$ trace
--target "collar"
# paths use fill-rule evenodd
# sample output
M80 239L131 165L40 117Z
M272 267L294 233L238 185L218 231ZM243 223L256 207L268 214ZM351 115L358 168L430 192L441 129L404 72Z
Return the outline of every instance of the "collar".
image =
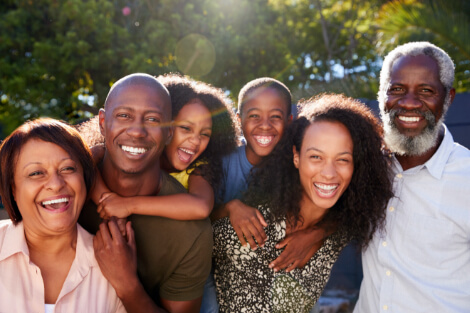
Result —
M442 141L439 147L432 157L427 161L423 164L407 170L407 172L412 173L417 172L423 168L426 168L430 174L432 176L437 179L441 179L446 165L451 153L454 142L453 138L450 132L447 127L443 123L444 131L444 136ZM400 164L393 154L393 161L394 165L400 172L404 172Z
M0 262L11 256L18 253L23 253L30 262L29 250L24 233L24 226L23 222L20 222L15 226L10 220L5 233L5 234L1 251L0 252ZM97 262L94 256L93 243L93 236L86 231L77 223L77 236L76 255L73 263L83 264L85 266L79 266L78 270L83 277L88 273L90 267L98 266Z

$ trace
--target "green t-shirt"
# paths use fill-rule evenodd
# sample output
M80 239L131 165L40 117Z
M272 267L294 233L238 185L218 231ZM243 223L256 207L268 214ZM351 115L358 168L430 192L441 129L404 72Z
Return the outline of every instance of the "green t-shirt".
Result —
M140 215L131 215L128 219L132 221L136 241L138 264L138 273L141 281L149 294L155 302L159 303L160 297L172 301L189 301L202 296L205 282L210 272L212 248L213 242L211 225L209 219L192 221L179 221L161 217ZM98 229L101 220L96 211L96 205L90 201L84 206L79 219L79 224L94 235ZM162 185L158 195L167 195L186 192L183 186L162 170Z

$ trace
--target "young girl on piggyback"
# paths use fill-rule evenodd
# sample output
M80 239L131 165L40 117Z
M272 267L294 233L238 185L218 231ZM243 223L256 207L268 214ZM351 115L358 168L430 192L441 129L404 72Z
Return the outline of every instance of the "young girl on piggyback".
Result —
M124 218L132 214L160 216L178 220L191 220L207 218L212 210L214 202L214 189L219 185L222 178L222 157L232 152L236 147L236 141L237 135L232 110L222 90L201 82L176 74L167 74L157 78L169 91L172 104L173 134L171 141L166 146L162 156L161 167L173 176L188 190L188 194L179 194L164 196L152 196L122 197L114 193L109 192L101 181L93 191L92 200L99 202L98 211L101 217L113 216ZM95 159L100 159L104 151L95 148Z

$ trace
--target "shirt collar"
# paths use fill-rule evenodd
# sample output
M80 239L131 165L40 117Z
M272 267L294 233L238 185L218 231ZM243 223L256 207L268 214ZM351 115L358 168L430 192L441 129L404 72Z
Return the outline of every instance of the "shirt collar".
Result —
M24 227L23 222L19 222L15 227L11 222L5 233L4 240L0 254L0 261L1 261L17 253L22 253L29 259L29 251L24 233ZM93 237L78 224L77 225L77 236L76 255L75 259L78 264L82 264L86 266L80 266L79 270L83 276L87 273L90 267L98 266L97 262L94 256L93 243Z
M432 157L427 161L423 164L407 170L408 172L413 173L418 171L422 169L422 168L426 168L428 171L434 178L439 179L441 178L448 160L452 151L453 143L454 143L453 138L450 132L447 127L443 123L444 131L444 137L439 147ZM397 159L393 155L393 162L395 167L401 172L403 170L400 164Z
M16 226L10 221L10 223L6 230L3 243L2 248L0 252L0 262L7 258L17 253L23 253L29 260L29 250L25 239L23 222L19 222Z

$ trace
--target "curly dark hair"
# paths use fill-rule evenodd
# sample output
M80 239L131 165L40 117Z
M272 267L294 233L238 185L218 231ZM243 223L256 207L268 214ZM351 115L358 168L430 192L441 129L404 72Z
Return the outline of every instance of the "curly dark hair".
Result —
M325 94L299 103L299 118L290 125L280 142L269 156L264 159L256 168L244 199L248 204L255 206L260 204L269 206L273 219L278 220L288 216L292 217L294 225L303 222L300 213L300 201L302 197L302 188L298 171L294 165L292 150L294 146L300 152L305 132L308 126L318 121L339 122L347 128L353 141L353 157L354 171L349 186L334 206L330 208L318 225L332 225L339 230L345 230L360 248L366 248L375 231L379 229L383 230L387 203L389 199L393 196L390 166L382 151L382 130L377 119L366 106L356 100L341 95Z
M195 99L199 99L210 112L212 120L212 134L206 150L187 168L187 171L193 168L197 167L198 171L192 172L202 176L208 181L215 190L219 187L222 177L222 157L229 154L235 150L237 146L238 130L234 113L230 104L227 98L222 90L206 83L194 80L188 77L173 73L169 73L156 78L169 90L172 106L172 118L174 119L185 105ZM163 158L167 158L164 154Z

